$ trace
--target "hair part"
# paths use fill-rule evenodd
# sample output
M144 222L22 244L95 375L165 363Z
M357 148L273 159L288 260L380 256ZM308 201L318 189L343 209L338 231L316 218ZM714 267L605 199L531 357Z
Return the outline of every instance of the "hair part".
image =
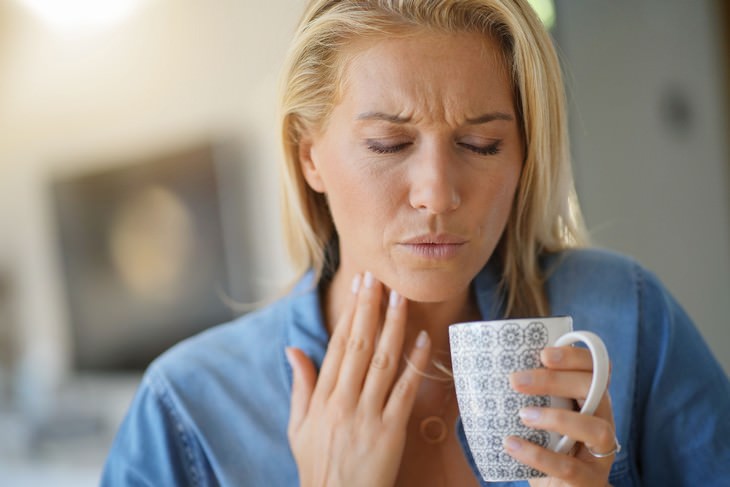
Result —
M501 263L506 316L546 316L550 311L544 289L544 279L538 261L539 255L586 244L587 238L574 186L570 160L564 88L558 58L550 38L536 14L525 0L310 0L289 51L281 88L281 124L284 159L282 182L282 202L285 237L291 259L298 276L313 268L319 281L325 269L330 242L336 241L336 231L325 196L310 189L303 176L298 149L303 136L324 129L340 94L347 65L357 43L397 36L416 35L424 32L477 33L492 37L497 41L512 84L525 150L525 159L508 223L495 252Z

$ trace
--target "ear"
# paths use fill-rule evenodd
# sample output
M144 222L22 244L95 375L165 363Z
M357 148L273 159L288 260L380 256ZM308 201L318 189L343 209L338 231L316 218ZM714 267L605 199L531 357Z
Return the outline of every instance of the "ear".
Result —
M325 193L325 186L319 171L316 158L314 151L314 146L311 135L303 135L300 140L299 145L299 161L303 175L310 188L316 192L321 193Z

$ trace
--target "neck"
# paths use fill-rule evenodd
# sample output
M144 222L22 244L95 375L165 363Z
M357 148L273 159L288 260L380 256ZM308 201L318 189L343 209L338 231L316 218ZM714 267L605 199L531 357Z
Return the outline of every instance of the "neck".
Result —
M427 330L432 342L432 349L434 353L443 352L449 352L448 325L455 323L480 319L480 315L476 301L470 289L466 289L458 295L446 301L434 303L425 303L412 301L408 302L407 336L415 338L416 334L421 330Z
M462 292L457 294L445 301L428 303L412 301L408 301L408 311L406 331L406 347L415 341L416 335L422 330L428 332L432 342L432 349L434 353L441 352L449 353L448 326L453 323L477 320L481 318L476 299L468 287ZM323 308L326 326L331 335L351 290L351 283L354 275L338 269L324 296ZM383 297L383 302L387 302L387 293L391 290L387 289Z

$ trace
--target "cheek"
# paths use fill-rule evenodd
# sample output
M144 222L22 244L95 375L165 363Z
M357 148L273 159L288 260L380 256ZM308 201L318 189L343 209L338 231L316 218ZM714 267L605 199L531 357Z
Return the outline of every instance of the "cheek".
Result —
M388 215L392 215L395 189L391 178L383 175L376 174L356 161L348 161L339 164L326 172L327 197L334 222L341 239L346 240L368 237L372 238L385 223L389 220Z
M479 200L478 205L482 208L487 209L481 228L481 232L485 238L492 240L500 237L508 219L513 206L514 199L520 175L520 170L518 168L495 175L490 179L488 184L479 189L483 196Z
M502 202L502 205L505 205L511 208L520 180L522 169L522 163L517 161L522 159L514 159L515 162L511 163L500 176L497 182L498 186L500 189L499 198Z

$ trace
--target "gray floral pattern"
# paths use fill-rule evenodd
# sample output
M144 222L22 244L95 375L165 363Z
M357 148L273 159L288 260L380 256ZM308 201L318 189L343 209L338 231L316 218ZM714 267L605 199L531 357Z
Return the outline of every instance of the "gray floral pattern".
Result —
M517 350L522 346L523 340L523 331L518 323L505 323L499 333L499 345L506 350Z
M541 322L532 322L524 329L525 343L527 347L541 349L548 345L548 328Z
M511 353L503 353L498 356L498 367L501 372L508 373L518 369L518 363L519 365L518 357Z
M514 320L498 326L474 326L465 333L450 332L450 338L457 396L463 425L472 455L484 478L492 480L516 480L545 476L538 471L516 461L503 450L503 442L506 435L517 435L544 447L550 443L551 437L549 432L528 428L519 420L518 412L521 407L548 407L552 404L549 396L530 396L518 393L511 388L508 377L514 371L542 367L540 352L550 341L549 329L543 322L535 320L527 321Z
M540 358L540 349L524 349L520 354L519 362L520 364L520 369L532 369L541 367L542 365Z

